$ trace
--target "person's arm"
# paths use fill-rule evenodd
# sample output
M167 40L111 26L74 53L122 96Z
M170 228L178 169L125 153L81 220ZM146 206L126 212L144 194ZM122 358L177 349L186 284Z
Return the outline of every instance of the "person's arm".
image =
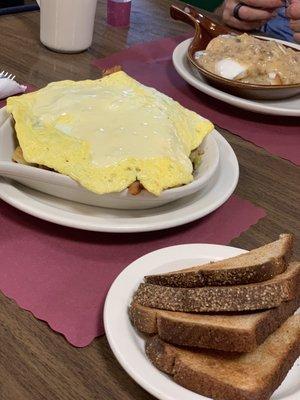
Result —
M270 19L276 15L276 9L282 5L282 0L242 0L243 5L239 9L238 13L239 19L234 16L234 8L239 4L239 0L225 0L222 5L218 7L215 11L216 14L220 16L225 24L236 29L246 31L256 30L260 28L266 21Z
M291 19L290 22L290 26L291 28L294 32L294 40L300 43L300 0L291 0L291 4L290 5L287 9L287 16Z

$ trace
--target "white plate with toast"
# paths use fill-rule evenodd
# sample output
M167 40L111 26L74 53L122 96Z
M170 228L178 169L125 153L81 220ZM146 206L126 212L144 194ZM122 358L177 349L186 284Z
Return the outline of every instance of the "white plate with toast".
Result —
M136 232L153 231L182 225L203 217L220 207L231 195L235 189L238 182L239 172L238 162L235 153L227 141L215 130L212 135L218 146L220 157L219 165L215 174L209 182L206 187L194 194L162 206L146 210L119 210L96 207L69 201L34 190L8 179L0 177L0 198L16 208L34 216L57 224L85 230L105 232Z
M128 374L147 391L160 400L207 400L208 398L195 393L176 384L169 376L155 368L146 357L144 348L145 344L144 337L136 331L129 320L128 309L134 293L145 276L154 274L167 272L195 265L227 258L242 254L245 250L226 246L203 244L192 244L188 245L180 245L161 249L148 254L133 262L119 275L111 287L107 296L104 311L104 321L107 338L114 354ZM272 396L270 400L300 400L300 357L294 365L281 385Z
M192 39L187 39L178 45L173 52L173 64L177 72L184 80L197 89L202 92L236 107L255 112L265 114L288 116L300 117L300 95L285 99L279 100L252 100L239 97L225 92L212 86L202 78L194 74L186 56L189 45ZM296 49L300 50L300 45L288 43L290 46ZM282 41L276 40L276 41L280 42Z

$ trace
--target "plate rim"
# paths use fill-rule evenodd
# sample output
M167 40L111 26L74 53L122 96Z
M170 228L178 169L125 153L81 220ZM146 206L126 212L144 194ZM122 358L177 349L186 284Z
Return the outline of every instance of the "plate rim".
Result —
M30 200L29 203L35 202L38 207L34 207L24 203L24 199L19 201L13 196L7 195L2 189L0 192L0 198L9 204L18 209L36 217L56 224L90 231L127 233L130 232L139 232L154 231L171 228L177 226L183 225L205 216L214 211L227 201L234 191L237 185L239 177L239 167L237 158L231 146L221 134L215 130L212 133L218 144L220 143L228 149L234 164L232 168L233 175L231 185L227 190L226 195L214 203L213 207L206 209L205 213L194 213L192 215L187 215L174 223L174 219L169 219L167 222L151 225L151 220L146 227L141 227L139 223L137 222L133 225L122 226L117 228L114 226L110 227L108 222L98 224L94 221L88 221L78 222L69 211L64 211L57 207L42 203L35 199ZM13 187L23 194L22 190L15 187L3 178L0 178L0 187L6 184L11 188ZM59 216L54 216L49 213L54 207ZM220 156L222 152L222 148L220 148ZM43 211L39 210L41 207Z
M181 62L182 52L186 52L192 39L188 38L177 45L174 50L172 56L172 63L177 72L185 81L198 90L210 96L233 106L254 112L270 115L278 115L285 116L300 117L300 109L285 109L278 107L264 104L248 99L242 98L213 87L207 83L200 80L195 77L191 70L187 70L186 66ZM279 40L274 39L275 41L284 42ZM296 48L298 45L294 44Z
M135 279L128 289L123 289L128 298L125 306L123 297L119 300L122 313L123 314L129 302L135 287L135 282L141 282L143 276L148 273L154 270L157 266L153 266L153 261L150 268L144 260L149 259L156 255L161 257L161 253L170 251L175 256L177 248L183 256L183 259L190 256L184 254L184 249L191 253L191 247L197 248L199 256L207 257L207 249L205 254L201 253L202 249L209 248L213 255L211 257L216 254L216 250L223 251L232 252L231 254L227 254L220 257L215 257L215 259L230 257L248 251L235 247L222 245L199 243L192 243L188 244L181 244L162 248L146 254L130 263L117 277L112 284L108 292L104 306L103 319L104 317L104 326L107 339L114 355L125 371L129 375L143 388L157 398L161 400L174 400L173 395L163 393L156 388L155 383L155 376L160 376L168 377L169 382L181 391L182 387L177 384L166 374L156 369L149 361L144 353L142 353L144 365L152 365L151 371L155 374L154 378L150 377L150 384L149 381L149 376L143 375L139 368L137 371L133 364L127 362L128 358L121 350L123 343L118 340L118 333L122 330L114 331L111 320L115 319L120 323L118 318L115 314L110 312L111 302L114 302L114 298L118 299L120 291L120 282L124 281L124 277L128 276L128 281ZM136 355L140 360L140 350L138 346L135 342L135 334L138 338L138 334L133 328L127 315L127 330L122 333L128 336L132 344L136 350ZM189 391L189 395L184 396L185 399L192 400L210 400L206 397ZM297 400L294 393L285 397L284 400ZM115 303L114 309L118 308L118 303ZM161 264L163 265L166 261L162 259ZM184 398L179 396L177 400ZM113 294L115 290L118 295ZM129 352L132 349L128 348ZM297 390L296 397L299 391ZM127 349L126 345L125 341L125 348ZM148 369L146 366L146 373ZM122 324L121 328L124 328Z

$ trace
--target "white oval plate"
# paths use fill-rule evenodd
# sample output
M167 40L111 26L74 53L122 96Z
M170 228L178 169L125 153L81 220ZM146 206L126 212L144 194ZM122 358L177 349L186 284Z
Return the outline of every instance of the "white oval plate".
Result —
M118 209L146 209L160 206L197 192L205 186L216 172L219 161L219 148L212 136L208 135L201 144L201 149L203 152L200 165L194 173L194 179L191 183L174 188L168 189L163 191L160 196L155 196L147 191L143 191L137 196L131 195L127 189L119 193L111 193L100 195L92 192L84 188L76 181L65 175L39 168L18 164L12 161L12 155L15 148L15 133L12 118L7 112L5 108L0 110L0 175L7 177L33 189L68 200L74 201L88 205Z
M144 340L131 325L128 316L128 308L134 292L145 275L171 271L177 268L182 268L197 264L218 260L238 255L246 251L241 249L226 246L203 244L190 244L164 248L145 255L132 263L116 278L109 291L106 300L104 310L104 322L106 335L114 355L126 371L137 383L154 396L161 400L208 400L208 398L190 391L176 384L171 378L154 367L147 358L144 351ZM299 358L280 387L271 398L271 400L300 400L300 369Z
M62 225L91 231L112 232L140 232L164 229L182 225L200 218L219 208L232 194L238 182L239 170L237 159L229 143L215 130L212 135L219 148L220 159L219 166L215 174L205 188L196 193L160 207L143 210L120 210L89 206L65 200L36 191L4 178L0 178L0 198L15 207L27 213L39 218Z
M240 108L259 113L286 116L300 116L300 95L286 99L274 101L260 100L251 100L242 98L222 91L210 85L201 78L194 75L186 57L188 47L192 39L187 39L178 45L173 52L173 64L176 70L181 77L192 86L205 93L224 102ZM300 45L288 43L288 45L300 50ZM279 40L275 40L284 44L285 42Z

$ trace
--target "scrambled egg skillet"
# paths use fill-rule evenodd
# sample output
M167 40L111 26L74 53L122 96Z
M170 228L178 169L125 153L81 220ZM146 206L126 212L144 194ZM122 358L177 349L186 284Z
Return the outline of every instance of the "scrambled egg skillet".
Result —
M169 97L155 90L141 84L122 71L118 71L95 81L89 80L76 82L72 81L64 81L52 83L39 91L8 99L7 108L14 118L16 134L26 162L42 165L69 176L91 191L101 194L121 191L137 180L146 190L158 196L162 190L189 183L193 180L193 166L190 157L191 152L199 146L204 138L213 128L212 124L195 113L186 109Z

